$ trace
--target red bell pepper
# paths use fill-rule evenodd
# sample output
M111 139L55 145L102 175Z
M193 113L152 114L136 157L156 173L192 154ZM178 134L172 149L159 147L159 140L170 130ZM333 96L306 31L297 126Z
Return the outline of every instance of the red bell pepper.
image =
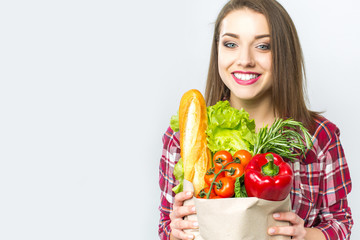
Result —
M291 189L293 176L293 172L290 166L278 155L274 153L267 153L263 154L258 154L254 156L247 166L245 170L245 179L244 177L245 188L249 197L256 197L267 200L278 201L285 199L289 194Z

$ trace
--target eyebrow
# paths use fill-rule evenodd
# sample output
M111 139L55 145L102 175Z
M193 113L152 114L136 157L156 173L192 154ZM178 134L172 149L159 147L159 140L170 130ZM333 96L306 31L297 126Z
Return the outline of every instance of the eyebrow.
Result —
M239 35L232 33L224 33L222 36L222 37L227 36L233 37L234 38L238 38L238 39L240 38ZM259 39L267 37L270 37L270 34L261 34L263 35L259 35L255 36L255 39Z

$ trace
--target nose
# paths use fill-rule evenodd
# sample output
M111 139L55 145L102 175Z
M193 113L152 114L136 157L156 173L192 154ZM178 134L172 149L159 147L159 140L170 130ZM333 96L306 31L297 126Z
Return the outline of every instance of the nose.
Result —
M251 52L250 49L246 48L242 48L239 53L238 56L237 63L239 66L246 67L253 67L255 66L255 62Z

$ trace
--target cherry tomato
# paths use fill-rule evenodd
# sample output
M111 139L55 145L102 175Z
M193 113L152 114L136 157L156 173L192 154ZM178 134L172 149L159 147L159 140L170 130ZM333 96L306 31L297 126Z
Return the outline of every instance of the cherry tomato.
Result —
M234 194L234 187L235 181L228 177L222 177L224 178L217 179L216 182L215 191L216 195L217 195L223 198L229 198L233 196Z
M213 181L215 174L215 168L209 168L204 177L205 182L209 187ZM217 177L218 178L224 177L225 176L225 172L221 172Z
M233 157L232 156L228 151L222 150L217 152L216 152L213 158L214 166L215 164L215 172L217 172L224 166L228 163L233 161Z
M223 198L217 195L214 196L209 198L214 199L218 199Z
M203 189L198 193L197 198L201 198L205 199L207 198L206 195L209 191L209 187L207 187ZM214 189L215 188L213 188L210 194L209 198L214 198L216 195Z
M244 168L249 163L252 158L252 157L251 153L246 150L239 150L236 152L235 153L233 157L235 162L236 160L240 161L240 164L242 164Z
M234 181L235 181L237 177L241 177L244 173L244 166L242 164L233 162L226 166L228 167L224 168L229 171L225 171L225 176L230 178Z
M209 168L204 177L205 183L209 186L210 186L214 178L215 170L214 168Z

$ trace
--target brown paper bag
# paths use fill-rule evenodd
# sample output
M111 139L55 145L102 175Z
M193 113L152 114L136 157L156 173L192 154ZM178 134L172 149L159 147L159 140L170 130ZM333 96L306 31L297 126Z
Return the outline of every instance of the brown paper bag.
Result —
M291 237L279 236L271 236L267 234L268 228L272 226L289 226L289 222L275 221L271 215L276 212L285 212L291 210L289 195L284 201L269 201L253 197L245 198L211 199L199 199L195 198L185 201L184 205L195 205L197 213L186 217L187 220L194 220L199 222L199 229L188 229L184 232L195 234L195 240L287 240ZM184 180L184 191L193 191L193 187L191 182Z

